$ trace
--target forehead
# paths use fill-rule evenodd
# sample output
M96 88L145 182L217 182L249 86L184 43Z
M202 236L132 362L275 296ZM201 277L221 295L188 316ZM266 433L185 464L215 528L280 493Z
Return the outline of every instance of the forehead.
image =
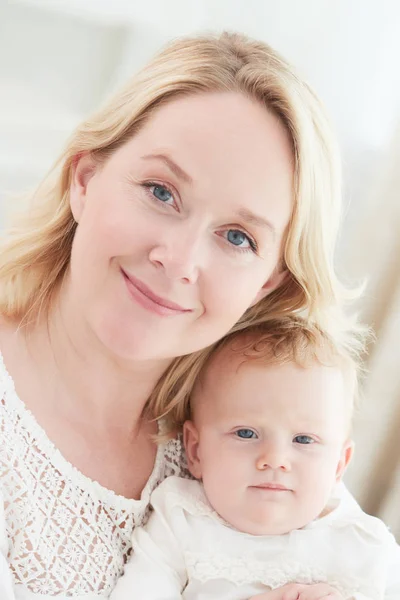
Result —
M260 361L246 361L237 354L225 351L211 363L209 368L197 390L194 400L197 405L196 410L211 419L230 417L234 418L243 416L269 419L279 414L279 418L307 422L316 421L320 422L325 421L335 422L347 417L348 409L343 375L339 368L324 366L316 362L305 368L291 362L280 365L276 364L266 364Z
M211 92L179 97L157 108L134 137L116 153L130 165L136 164L142 155L167 154L190 176L193 191L203 197L213 194L216 198L228 196L245 201L254 196L274 199L277 210L281 204L286 208L285 199L291 199L293 186L293 153L288 133L278 118L259 103L239 93L227 92ZM282 211L282 221L287 219L286 211Z

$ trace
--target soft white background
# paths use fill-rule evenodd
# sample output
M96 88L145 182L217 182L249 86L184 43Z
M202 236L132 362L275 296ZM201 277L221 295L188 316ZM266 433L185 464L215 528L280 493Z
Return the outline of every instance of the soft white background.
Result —
M399 438L400 406L400 203L400 2L396 0L196 0L0 0L0 217L17 201L9 199L8 193L24 191L39 180L55 158L64 140L74 125L140 66L166 41L179 35L206 30L236 29L267 41L290 59L316 89L328 107L342 146L345 180L344 189L346 212L338 253L338 268L348 281L361 281L366 275L371 280L360 305L364 317L377 328L378 342L370 355L371 374L366 383L365 399L356 421L355 436L358 448L354 465L348 475L348 484L367 509L383 515L400 534L400 521L397 507L400 500Z

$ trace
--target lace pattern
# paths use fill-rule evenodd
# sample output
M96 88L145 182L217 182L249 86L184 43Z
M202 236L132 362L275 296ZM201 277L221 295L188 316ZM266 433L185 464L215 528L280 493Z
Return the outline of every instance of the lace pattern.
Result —
M26 586L30 591L41 594L75 596L87 594L109 595L131 551L131 535L134 527L144 522L148 514L150 493L166 475L181 475L182 453L181 439L172 440L158 449L154 470L139 500L131 500L118 495L86 477L64 459L16 394L13 382L6 370L0 355L0 489L3 496L9 549L8 558L15 582Z
M267 562L241 557L235 558L222 554L215 553L205 554L186 552L185 558L189 579L195 579L203 583L215 579L221 579L229 581L237 586L249 585L256 583L260 583L271 589L275 589L290 583L308 584L321 583L327 583L335 588L346 598L350 597L360 589L359 583L356 579L343 582L343 577L340 577L340 584L335 575L331 576L317 567L288 560L276 562Z

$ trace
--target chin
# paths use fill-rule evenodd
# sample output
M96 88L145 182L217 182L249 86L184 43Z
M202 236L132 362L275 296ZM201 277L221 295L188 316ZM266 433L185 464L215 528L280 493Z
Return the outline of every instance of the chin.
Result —
M275 536L287 534L295 528L290 526L290 524L282 524L280 525L274 522L264 522L260 522L251 524L251 532L249 529L248 533L257 536Z
M153 359L157 358L156 352L159 350L159 343L157 348L157 335L146 336L127 319L122 318L115 313L107 315L92 313L89 324L95 336L108 355L112 355L117 361L132 361Z
M289 519L285 519L283 515L274 514L274 511L269 511L268 514L259 514L257 518L253 519L249 524L249 528L248 533L259 536L266 535L283 535L298 527L289 521Z
M163 358L160 352L159 343L157 346L157 339L150 339L133 333L129 336L129 331L106 332L110 334L104 336L102 342L114 356L121 360L134 362L139 361L146 361L159 360Z

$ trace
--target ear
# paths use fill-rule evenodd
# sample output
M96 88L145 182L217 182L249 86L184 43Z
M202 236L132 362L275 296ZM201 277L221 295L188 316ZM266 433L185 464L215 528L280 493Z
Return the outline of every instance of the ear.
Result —
M276 268L267 281L262 287L257 294L250 306L254 306L261 300L281 285L289 275L289 272L286 268L281 271Z
M201 479L202 474L201 469L201 464L198 453L199 445L199 435L197 429L192 421L185 421L183 428L183 440L186 453L187 461L189 470L192 475L197 479Z
M86 153L74 157L71 172L70 199L71 211L76 222L79 223L86 201L88 183L95 173L97 167L91 155Z
M337 467L336 474L336 481L339 482L342 478L345 472L345 471L351 460L354 452L354 442L351 440L347 440L344 445L342 449L341 456Z

